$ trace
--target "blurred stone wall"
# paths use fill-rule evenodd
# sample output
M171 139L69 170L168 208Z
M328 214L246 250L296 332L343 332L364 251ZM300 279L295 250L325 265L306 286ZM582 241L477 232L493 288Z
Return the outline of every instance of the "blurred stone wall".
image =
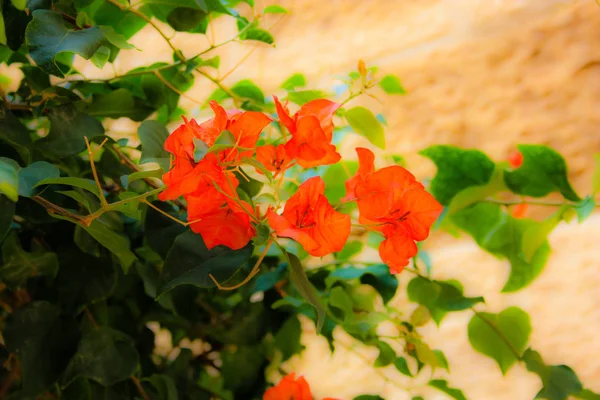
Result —
M294 72L306 73L311 87L328 88L336 77L354 69L359 58L379 67L382 73L398 74L409 93L406 97L383 97L383 105L369 99L359 99L387 117L388 152L405 155L410 169L420 177L432 176L433 164L417 155L418 150L438 142L483 149L499 161L512 152L518 143L548 144L561 152L568 160L572 180L581 194L590 192L592 154L600 151L600 7L592 0L287 0L278 2L293 12L274 27L277 48L231 44L219 50L224 72L233 67L246 54L246 61L225 80L229 84L246 77L256 80L267 94L276 93L281 82ZM436 238L432 251L435 279L459 278L469 296L484 295L488 311L497 312L511 305L518 305L531 314L533 329L531 343L550 363L569 363L588 387L600 392L600 249L600 216L596 215L582 225L564 223L551 235L552 256L542 276L528 288L511 295L498 294L508 274L508 264L480 251L470 239ZM388 400L411 399L410 393L427 395L428 400L447 398L422 387L427 381L408 381L391 368L377 371L370 367L377 351L357 347L360 355L340 349L330 358L324 341L312 335L310 325L306 325L306 353L286 366L308 376L318 399L327 395L347 399L364 392L379 393ZM472 351L465 332L470 312L448 315L439 328L431 323L423 329L429 343L445 351L451 365L450 383L463 390L469 399L532 399L540 385L536 377L517 365L503 378L494 362ZM152 61L171 60L171 50L149 26L131 40L144 52L124 51L114 68L120 73ZM201 79L181 102L192 111L216 88L209 82ZM190 57L207 47L209 41L178 33L173 40ZM215 23L212 33L217 44L235 34L235 22L224 19ZM343 153L352 158L355 145L370 146L363 140L353 137L342 144ZM409 313L412 307L401 293L393 304ZM85 76L113 76L110 67L100 72L90 67ZM113 130L132 130L131 126L116 121ZM277 1L256 0L258 10ZM353 347L346 336L339 332L340 340ZM404 288L410 276L400 275ZM268 17L267 25L274 23L278 17ZM384 381L381 375L387 375L395 384ZM376 254L365 254L375 260Z

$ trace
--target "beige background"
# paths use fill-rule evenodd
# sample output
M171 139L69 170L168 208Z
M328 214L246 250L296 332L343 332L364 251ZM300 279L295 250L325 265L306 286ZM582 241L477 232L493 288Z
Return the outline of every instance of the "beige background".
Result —
M411 169L420 177L432 176L433 164L417 155L417 151L433 143L446 143L483 149L497 159L503 159L520 143L547 144L559 150L568 160L575 188L585 194L590 190L592 154L600 151L600 7L592 0L298 0L279 2L293 11L274 26L277 48L259 47L224 81L229 85L244 77L255 79L268 93L279 93L278 85L293 72L305 72L312 88L330 89L338 76L353 70L359 58L387 73L398 74L410 94L399 97L380 96L383 104L359 99L387 117L388 152L405 155ZM600 390L600 217L597 213L583 225L563 224L550 236L553 253L544 273L531 286L513 295L498 294L507 276L508 265L483 252L469 239L434 238L430 246L436 279L456 278L463 282L468 295L482 295L487 299L486 311L497 312L510 305L518 305L531 314L533 329L531 345L542 353L548 363L564 363L572 366L589 389ZM315 337L309 324L305 324L307 351L287 364L285 369L306 375L317 397L334 396L345 400L366 392L379 393L388 400L408 399L420 393L430 400L447 398L423 386L429 376L409 381L391 368L375 370L370 366L376 351L362 348L339 332L340 340L355 351L340 350L330 356L323 339ZM449 315L439 328L431 323L422 329L427 341L447 354L451 367L450 384L463 390L469 399L532 399L539 388L538 378L517 365L503 378L494 362L472 351L465 332L470 312ZM131 40L145 52L125 51L112 70L107 66L102 72L88 66L83 72L88 76L107 77L153 61L170 60L172 51L149 26ZM215 52L222 56L222 71L227 71L254 48L248 44L231 44ZM198 105L215 89L211 83L200 78L182 103L196 116ZM207 40L179 33L172 40L190 57L207 47ZM223 18L214 24L215 44L235 35L235 23ZM352 158L355 145L369 145L354 136L343 143L342 152ZM393 304L409 313L413 307L400 292ZM121 120L108 125L115 131L131 132L135 128ZM265 19L265 27L277 22L278 16ZM256 0L258 10L272 2ZM399 279L404 286L410 277L404 273ZM376 254L364 254L364 258L376 259Z

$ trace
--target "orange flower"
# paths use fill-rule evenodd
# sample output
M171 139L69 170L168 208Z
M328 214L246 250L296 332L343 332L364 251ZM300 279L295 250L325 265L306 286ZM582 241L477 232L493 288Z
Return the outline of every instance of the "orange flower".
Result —
M524 218L526 213L528 209L528 204L517 204L513 209L511 215L515 218Z
M213 188L213 182L225 183L225 177L222 169L218 163L217 156L213 153L208 153L200 162L194 165L193 160L191 161L184 157L176 157L174 167L169 171L163 175L163 180L167 188L157 196L161 201L170 200L196 192L203 190L207 187Z
M292 161L287 154L284 145L272 146L274 145L264 145L256 148L256 157L257 161L264 165L267 170L274 171L276 177L281 172L286 170L290 165ZM257 172L261 172L257 170Z
M523 154L518 151L513 152L508 158L508 160L510 164L513 168L518 168L522 165L523 161Z
M259 136L262 131L272 120L264 114L259 112L243 112L232 117L228 122L226 129L232 133L236 141L237 147L248 149L252 149L256 146ZM222 161L229 161L238 160L244 157L251 157L254 152L253 150L246 150L228 149L221 152L221 157Z
M298 112L291 118L286 108L282 106L278 99L274 96L275 103L280 120L286 127L292 136L290 140L286 143L285 148L289 157L297 160L298 164L305 168L309 168L324 165L333 164L339 161L341 157L333 144L331 144L334 125L332 121L333 114L339 108L339 104L323 99L314 100L302 106Z
M195 202L203 197L188 197L189 215L188 219L195 222L190 225L192 231L201 234L204 242L209 250L218 245L223 245L235 250L239 249L247 245L250 240L256 235L256 230L251 224L250 218L248 214L242 211L236 211L228 206L224 205L209 213L202 213L199 217L194 210L201 210Z
M347 198L356 198L359 211L359 221L370 229L381 232L386 239L380 246L380 257L389 266L391 271L395 273L401 272L403 268L418 251L414 241L422 241L428 237L430 228L444 208L424 188L409 171L399 166L391 166L375 171L373 165L373 154L369 150L361 148L357 150L359 157L359 169L356 175L346 183L347 191Z
M286 376L275 386L267 390L264 394L263 400L313 400L309 385L303 377L296 378L295 373L291 373Z
M325 184L320 177L314 177L301 184L295 194L287 201L282 215L275 214L272 209L268 209L267 216L269 224L276 232L278 236L292 238L301 244L308 253L314 256L323 256L341 250L349 236L351 227L350 216L335 211L324 195Z

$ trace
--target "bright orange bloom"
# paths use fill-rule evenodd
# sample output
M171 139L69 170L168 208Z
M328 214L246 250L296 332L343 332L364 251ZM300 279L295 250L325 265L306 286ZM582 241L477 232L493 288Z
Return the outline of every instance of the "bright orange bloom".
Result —
M259 136L262 131L272 120L264 114L259 112L254 112L250 111L241 113L234 116L229 120L226 129L232 133L236 141L237 147L248 149L252 149L256 146ZM228 149L221 152L221 160L226 161L238 160L244 157L251 157L254 152L253 150Z
M269 224L276 232L278 236L291 238L300 243L309 254L321 257L341 250L349 237L351 226L350 216L337 212L329 203L324 194L325 186L323 180L319 177L313 177L301 184L296 192L286 203L282 215L275 214L272 209L268 209L267 216Z
M526 213L528 209L528 204L518 204L513 208L511 213L514 218L524 218Z
M296 378L295 373L291 373L286 376L275 386L269 389L264 393L263 400L313 400L309 385L303 377Z
M284 145L272 146L274 145L264 145L256 148L256 157L257 161L264 165L267 170L275 172L275 176L289 167L292 161L287 154Z
M325 99L314 100L303 105L297 113L290 117L288 110L274 97L278 115L282 124L286 127L292 136L285 146L288 156L296 160L301 167L308 168L336 163L342 158L336 150L335 145L331 144L334 126L332 120L333 115L340 105Z
M224 205L209 213L201 213L198 216L195 211L202 209L196 203L196 201L202 202L202 197L192 196L188 198L189 214L188 220L195 222L190 225L192 231L201 234L204 242L209 250L218 245L224 245L234 250L239 249L247 245L250 240L256 235L256 230L251 224L250 218L248 214L242 211L236 211L228 206Z
M518 168L522 165L523 161L523 154L518 151L513 152L508 158L508 160L510 164L513 168Z
M356 150L359 155L359 169L356 175L346 183L348 199L356 198L359 214L359 221L370 229L381 232L386 238L382 243L379 250L382 260L389 266L391 271L397 273L402 271L409 261L417 252L415 241L422 241L428 237L430 228L444 208L424 188L409 171L399 166L391 166L375 171L373 165L373 154L369 150L360 148Z
M224 183L225 179L222 168L218 164L217 156L213 153L208 153L200 162L196 164L184 157L176 157L174 167L169 171L163 175L163 181L167 188L157 196L163 201L175 199L183 195L184 196L200 190L204 190L207 187L213 188L213 182Z

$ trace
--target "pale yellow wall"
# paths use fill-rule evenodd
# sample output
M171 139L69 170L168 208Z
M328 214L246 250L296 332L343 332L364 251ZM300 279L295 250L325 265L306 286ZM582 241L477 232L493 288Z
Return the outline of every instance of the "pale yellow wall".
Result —
M503 159L521 142L552 145L567 157L575 187L584 193L590 189L592 153L600 151L600 7L592 0L298 0L280 2L293 12L275 27L277 48L258 48L225 82L229 84L246 77L255 79L269 95L291 72L305 72L313 87L329 88L335 77L354 69L358 59L400 76L410 95L402 97L382 97L385 103L361 100L385 115L389 123L387 152L405 154L410 168L423 178L434 172L431 163L416 155L417 151L435 142L481 148L497 159ZM513 295L498 294L507 275L508 265L479 250L471 240L438 237L432 249L435 279L456 278L463 282L468 295L484 295L491 313L512 305L518 305L531 314L533 327L532 345L543 354L547 362L571 364L588 387L600 392L600 215L596 215L583 225L561 225L551 237L553 253L543 274L529 287ZM538 386L536 377L515 366L504 379L492 361L472 351L467 341L466 327L470 314L465 312L449 315L438 330L432 323L423 329L428 342L446 352L452 367L451 383L464 390L469 399L532 399ZM409 399L407 392L401 389L413 384L391 369L385 371L398 385L386 384L364 359L342 350L330 359L324 341L311 335L307 324L306 353L286 367L306 375L318 396L328 395L346 399L367 391L380 393L388 400ZM172 52L149 26L132 41L145 52L126 51L116 66L118 73L154 61L169 60ZM233 66L253 46L232 44L221 51L224 72ZM177 33L173 40L190 57L207 46L205 40ZM236 34L234 22L223 20L215 24L216 43ZM215 87L209 82L199 79L189 96L202 102ZM353 148L366 142L353 137L342 145L343 153L353 157ZM411 306L401 293L393 303L410 313ZM112 76L113 70L96 71L86 70L87 75ZM192 110L198 106L194 101L183 98L183 104ZM427 400L444 399L443 395L430 393ZM257 0L258 8L274 2ZM404 286L409 278L404 274L399 278ZM131 129L126 123L114 128ZM372 360L377 354L365 352Z

